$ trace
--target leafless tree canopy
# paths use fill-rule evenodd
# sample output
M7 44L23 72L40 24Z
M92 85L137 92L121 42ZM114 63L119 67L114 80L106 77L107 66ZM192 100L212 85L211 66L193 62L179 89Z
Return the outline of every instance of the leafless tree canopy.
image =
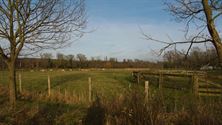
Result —
M75 36L72 37L82 37L82 30L85 26L86 22L85 15L84 0L1 0L0 3L0 48L1 54L5 57L9 57L12 53L11 48L15 48L15 54L18 55L21 49L26 52L31 50L35 52L47 48L56 48L64 46L71 37L71 34Z
M208 26L208 19L206 16L206 11L204 8L204 4L203 6L205 0L178 0L174 0L174 2L166 2L166 4L170 13L175 17L177 21L184 21L186 24L186 30L185 28L186 33L185 35L186 39L190 40L191 41L200 41L200 38L203 42L206 41L211 41L212 39L209 33L207 28ZM212 22L219 23L219 18L222 19L220 15L222 14L222 1L220 0L206 0L207 1L212 12L210 15L212 16ZM191 36L190 34L189 36L189 32L191 27L199 32L194 33L193 31ZM219 30L219 27L214 27L218 30Z
M67 44L67 42L70 38L72 34L74 38L82 36L82 30L85 26L86 22L85 15L84 0L0 0L0 56L6 63L9 70L9 100L11 105L14 106L16 101L16 72L15 67L17 58L21 52L26 53L34 52L49 48L57 48L62 47Z
M173 41L170 37L169 41L170 42L156 39L144 33L142 34L147 38L145 39L151 40L165 44L166 46L161 49L161 53L167 48L174 45L179 44L190 44L189 49L188 47L187 54L188 54L193 44L211 42L217 50L217 54L222 62L222 45L220 33L219 33L221 25L220 20L221 22L222 8L222 1L220 0L167 0L165 4L167 5L167 10L175 17L177 21L181 22L185 22L186 25L185 30L185 41Z

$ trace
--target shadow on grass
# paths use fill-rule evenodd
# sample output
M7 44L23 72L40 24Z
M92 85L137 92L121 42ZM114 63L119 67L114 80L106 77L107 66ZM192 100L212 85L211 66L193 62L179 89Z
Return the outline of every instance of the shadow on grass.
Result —
M6 104L2 105L2 103L0 106L5 106L5 107L0 108L0 125L65 125L81 125L81 120L84 115L86 112L86 108L80 105L71 105L59 103L52 103L48 102L44 103L45 102L40 103L23 101L18 101L17 104L17 108L14 110L10 110L8 109Z
M84 125L104 125L105 123L105 109L102 105L100 101L100 98L98 97L96 97L96 99L93 103L88 109L87 114L84 120Z
M33 115L35 116L31 118L28 123L31 125L56 125L54 124L61 125L65 124L68 125L73 125L80 124L82 118L85 113L85 108L79 105L70 105L58 103L45 103L47 104L42 104L39 109L37 114Z
M29 122L29 124L35 125L40 124L48 125L55 124L56 115L58 118L58 116L63 114L65 111L65 110L61 104L47 104L43 106L39 109L39 110L37 114L35 114L35 115Z

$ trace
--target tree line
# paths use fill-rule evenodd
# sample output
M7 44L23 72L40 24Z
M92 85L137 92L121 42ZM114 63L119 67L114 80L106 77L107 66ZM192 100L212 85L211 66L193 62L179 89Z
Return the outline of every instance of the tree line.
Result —
M217 53L216 55L216 50L213 48L209 48L205 50L202 49L198 47L195 47L191 49L189 54L187 55L185 50L172 50L166 51L163 55L163 60L161 61L154 62L141 60L139 59L129 59L117 60L117 58L111 57L110 58L106 57L102 59L98 57L95 57L87 58L87 56L83 54L79 54L73 55L72 54L66 55L62 53L57 53L55 57L54 58L52 53L44 53L40 54L40 58L19 58L16 62L16 68L19 69L56 69L54 68L61 69L70 69L93 68L160 68L170 68L174 69L178 68L185 69L200 69L205 66L210 66L216 68L220 67L218 60ZM5 70L8 68L2 59L0 59L0 69Z
M166 68L176 68L193 69L200 69L205 66L210 66L214 68L219 68L220 66L218 59L217 53L215 49L213 48L209 48L205 50L202 49L198 47L193 47L190 51L190 52L188 55L185 50L177 51L179 50L174 50L166 51L163 56L163 67Z
M162 68L162 66L161 62L155 62L145 61L138 59L129 59L117 60L117 58L111 57L110 58L106 57L103 59L96 57L87 58L87 56L83 54L71 55L73 54L67 55L61 53L57 53L55 58L51 53L42 53L41 55L40 53L40 58L19 58L16 62L16 68L19 69L56 69L54 68L61 69L72 69L91 68ZM7 69L7 67L5 63L1 60L0 63L0 69Z

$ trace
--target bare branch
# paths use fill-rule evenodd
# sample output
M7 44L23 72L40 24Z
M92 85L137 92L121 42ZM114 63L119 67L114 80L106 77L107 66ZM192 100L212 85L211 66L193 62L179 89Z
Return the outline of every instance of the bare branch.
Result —
M185 30L185 40L183 41L174 41L170 39L171 42L166 42L168 41L156 39L142 32L142 34L145 38L145 39L153 41L160 43L165 44L165 45L160 51L161 54L165 49L178 44L189 44L186 54L187 56L194 43L195 44L210 42L213 44L216 50L219 60L219 61L222 66L222 44L221 37L219 34L218 28L215 23L215 20L222 16L222 1L220 0L169 0L169 1L165 3L168 8L168 10L178 21L182 22L182 21L186 23Z
M7 61L5 60L9 60L8 59L7 55L5 55L4 51L0 46L0 55L3 59L3 60Z
M71 44L69 41L71 38L71 34L76 40L82 37L84 33L82 30L85 28L86 24L85 9L84 4L84 0L46 0L48 1L42 0L18 0L14 1L2 0L0 2L0 38L4 39L0 44L9 49L6 49L10 55L13 55L13 58L17 58L21 50L25 50L33 51L52 48L60 48ZM2 49L3 52L5 49Z
M180 44L190 44L189 48L188 49L187 53L188 55L189 51L191 48L193 44L197 44L201 43L212 42L212 41L213 40L202 37L198 36L200 35L194 36L191 40L183 41L173 41L170 37L169 35L168 38L169 38L171 42L169 42L162 40L156 39L150 36L149 36L146 34L140 29L142 34L146 40L154 41L160 43L161 43L166 45L164 47L160 49L160 54L161 54L168 48L175 45Z

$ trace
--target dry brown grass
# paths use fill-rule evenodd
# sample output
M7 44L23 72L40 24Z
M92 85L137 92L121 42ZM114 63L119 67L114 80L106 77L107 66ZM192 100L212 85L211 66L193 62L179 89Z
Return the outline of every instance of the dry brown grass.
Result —
M118 97L111 101L108 101L101 98L99 104L100 108L97 105L96 109L102 109L105 110L104 116L105 116L106 125L222 125L222 109L221 105L222 105L221 101L215 101L206 103L205 101L200 101L194 98L193 99L187 98L185 99L188 101L190 100L191 102L186 104L182 104L182 107L177 109L176 111L172 110L171 111L167 110L168 105L166 105L159 94L157 94L149 99L147 103L144 100L144 94L140 92L136 91L123 96ZM92 105L91 108L96 107ZM197 101L192 101L195 99ZM180 103L182 102L177 102Z

